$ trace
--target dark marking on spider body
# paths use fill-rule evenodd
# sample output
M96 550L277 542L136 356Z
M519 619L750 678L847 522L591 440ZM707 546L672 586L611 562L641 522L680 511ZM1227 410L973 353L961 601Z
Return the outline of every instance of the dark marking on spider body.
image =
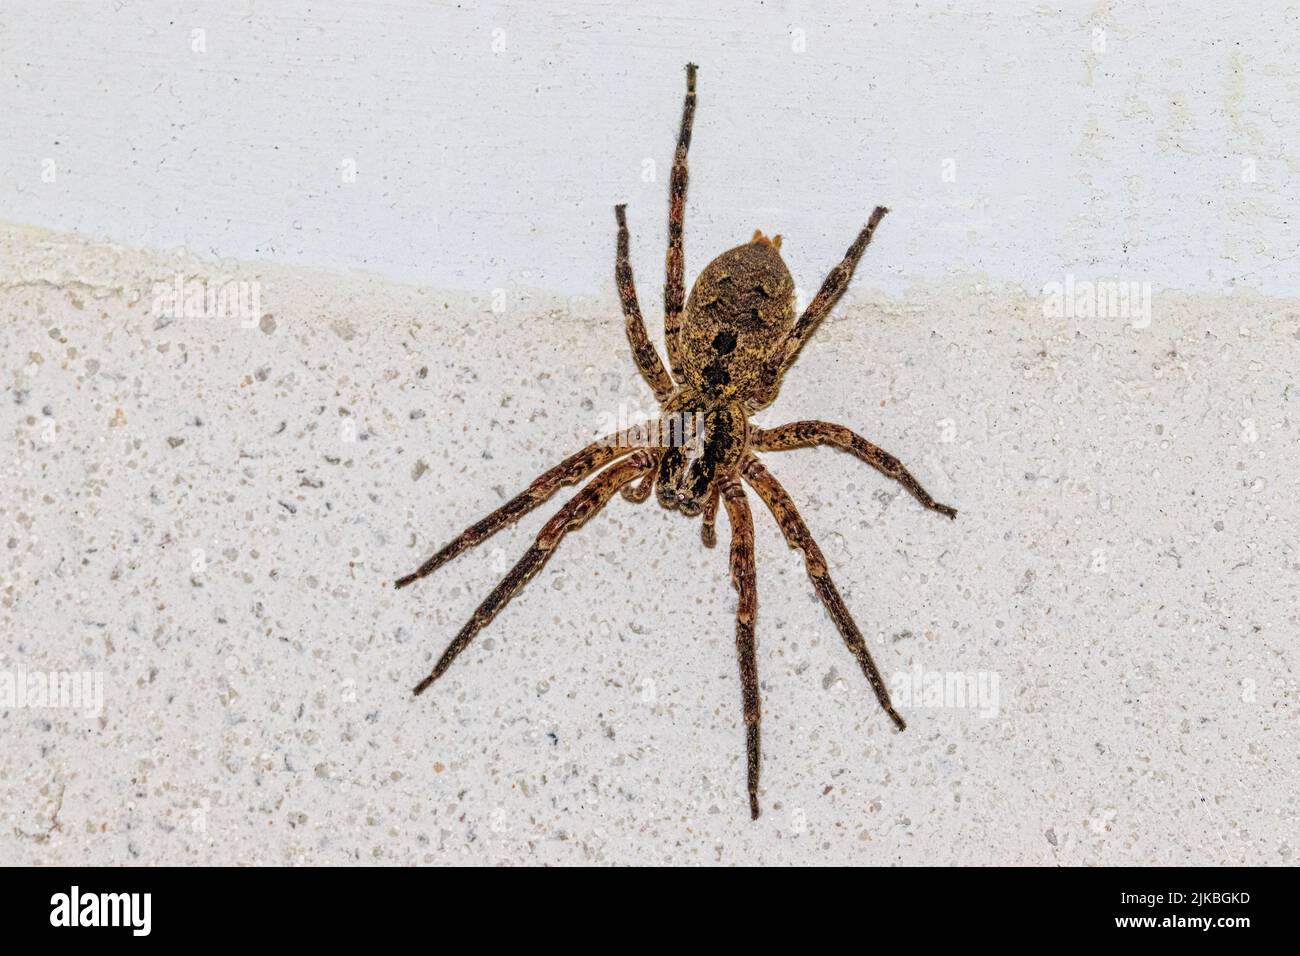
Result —
M670 427L665 433L670 437L679 421L688 439L685 443L671 443L661 450L655 486L658 503L671 510L679 510L688 517L698 516L721 489L719 481L736 473L744 454L749 428L744 408L736 403L708 399L683 388L665 410Z
M813 587L874 691L880 705L900 730L905 728L859 630L830 577L824 557L788 494L754 453L826 445L848 452L901 484L925 507L954 519L957 511L935 501L896 458L840 424L807 420L764 430L749 424L750 415L774 401L783 377L802 347L839 298L886 210L877 206L839 264L832 269L808 306L796 320L794 282L780 254L781 237L755 232L750 242L721 253L702 270L686 299L682 248L688 153L694 116L696 66L687 65L687 92L669 188L669 222L664 293L665 332L671 375L647 335L633 280L624 205L616 206L617 236L615 275L635 362L663 408L663 418L592 443L535 479L522 493L463 532L413 572L393 582L398 589L420 579L548 500L562 486L595 477L549 520L525 554L481 604L414 691L417 695L431 685L513 596L542 568L564 536L596 514L618 492L633 503L646 500L653 490L660 505L689 517L703 516L702 541L710 548L716 543L715 520L721 502L731 526L730 574L738 596L736 640L746 732L747 780L751 817L758 818L761 710L755 644L756 597L753 525L744 485L748 485L768 507L791 548L801 551ZM648 448L643 438L646 433L657 437Z

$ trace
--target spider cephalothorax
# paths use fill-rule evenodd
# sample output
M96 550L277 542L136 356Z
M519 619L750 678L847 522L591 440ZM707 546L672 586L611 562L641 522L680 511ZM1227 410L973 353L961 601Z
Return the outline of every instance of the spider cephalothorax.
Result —
M688 64L686 97L670 184L669 233L664 292L665 332L671 375L648 338L634 286L624 205L617 206L616 280L635 362L663 408L662 418L598 440L538 477L526 490L455 538L414 572L395 581L398 589L428 574L550 498L561 485L577 483L604 468L546 524L526 553L478 608L414 691L418 695L441 676L473 638L547 561L565 534L583 524L620 491L631 502L645 501L653 489L660 504L690 517L703 515L702 540L710 548L716 543L715 520L720 500L731 524L731 573L738 596L736 636L746 734L748 795L752 818L759 816L760 708L755 639L756 598L752 519L743 485L748 484L767 505L791 547L802 551L811 582L886 712L901 731L905 728L859 630L828 574L827 563L786 491L753 453L825 445L847 451L901 484L925 506L953 519L957 511L934 501L896 458L841 425L807 420L764 430L751 425L748 416L775 400L782 378L802 346L841 295L886 209L878 207L797 321L793 280L780 254L781 238L756 232L750 242L720 254L700 272L685 303L682 242L689 147L695 108L695 65Z

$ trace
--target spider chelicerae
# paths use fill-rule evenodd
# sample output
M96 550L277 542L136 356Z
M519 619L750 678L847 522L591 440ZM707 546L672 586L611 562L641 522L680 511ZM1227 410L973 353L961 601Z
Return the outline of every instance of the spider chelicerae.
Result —
M780 253L781 237L755 232L750 242L722 253L705 267L684 301L683 221L688 178L687 161L696 104L696 66L688 63L686 93L670 183L668 238L664 292L665 334L671 375L648 337L634 285L624 204L616 206L617 238L615 275L635 363L662 407L662 417L593 442L537 478L523 492L464 531L413 572L393 582L398 589L424 577L548 500L559 488L600 472L548 521L525 554L481 604L414 691L417 696L441 676L473 639L546 563L564 536L594 516L618 492L633 503L646 500L653 489L660 504L691 518L702 515L702 540L707 548L716 545L715 517L721 500L731 527L730 570L738 598L736 638L746 730L747 782L751 818L759 816L760 700L755 641L756 597L753 521L744 488L747 483L769 508L791 548L802 551L810 581L886 712L900 730L906 729L861 634L828 573L827 562L787 492L754 453L826 445L846 451L902 484L923 506L955 519L956 510L935 501L895 457L843 426L821 421L800 421L765 430L749 423L749 417L775 400L785 371L844 291L886 208L877 206L839 264L832 269L803 313L795 320L795 285Z

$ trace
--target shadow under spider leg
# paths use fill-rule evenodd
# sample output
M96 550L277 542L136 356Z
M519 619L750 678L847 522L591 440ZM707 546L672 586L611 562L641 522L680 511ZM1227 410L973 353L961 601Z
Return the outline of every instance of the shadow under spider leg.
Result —
M751 514L742 485L734 479L724 488L723 497L731 528L731 549L730 558L731 578L738 595L736 618L736 643L741 682L744 723L746 728L747 784L751 819L757 820L760 812L757 794L761 759L760 742L761 706L757 668L755 630L757 598L753 523Z
M658 436L660 429L658 420L644 423L621 432L606 436L587 446L536 478L523 492L468 528L422 564L417 570L394 581L394 589L400 589L430 574L465 551L477 545L502 528L511 524L547 500L563 485L580 482L597 469L645 445L647 436Z
M800 421L779 426L772 429L756 429L751 436L751 447L760 451L776 451L828 445L848 452L904 486L923 506L953 519L958 515L956 509L935 501L897 458L843 426L823 421Z
M864 639L829 575L826 560L787 492L754 456L750 456L742 467L743 476L768 506L781 529L790 547L803 552L809 578L849 649L856 659L874 691L880 705L900 730L906 730L906 723L893 707L887 687L869 652Z
M536 537L535 542L481 604L443 653L428 676L415 687L414 694L419 695L445 672L454 660L509 601L545 564L565 535L583 524L599 511L621 487L641 476L654 465L654 455L646 449L639 449L626 459L611 466L597 475L549 520Z

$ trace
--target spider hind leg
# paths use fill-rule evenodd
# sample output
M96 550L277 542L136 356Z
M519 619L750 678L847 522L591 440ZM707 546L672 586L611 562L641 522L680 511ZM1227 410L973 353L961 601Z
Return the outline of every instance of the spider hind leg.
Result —
M906 723L893 707L887 687L867 648L865 641L830 576L825 558L787 492L756 458L751 456L746 461L743 471L745 478L769 507L791 548L803 551L807 572L819 597L873 689L880 705L901 732L906 729Z
M757 600L753 521L743 488L737 479L725 485L722 494L731 528L731 577L738 596L736 619L736 647L741 680L743 713L746 730L747 783L751 820L759 817L758 788L761 756L760 735L761 705L757 670L755 628Z

